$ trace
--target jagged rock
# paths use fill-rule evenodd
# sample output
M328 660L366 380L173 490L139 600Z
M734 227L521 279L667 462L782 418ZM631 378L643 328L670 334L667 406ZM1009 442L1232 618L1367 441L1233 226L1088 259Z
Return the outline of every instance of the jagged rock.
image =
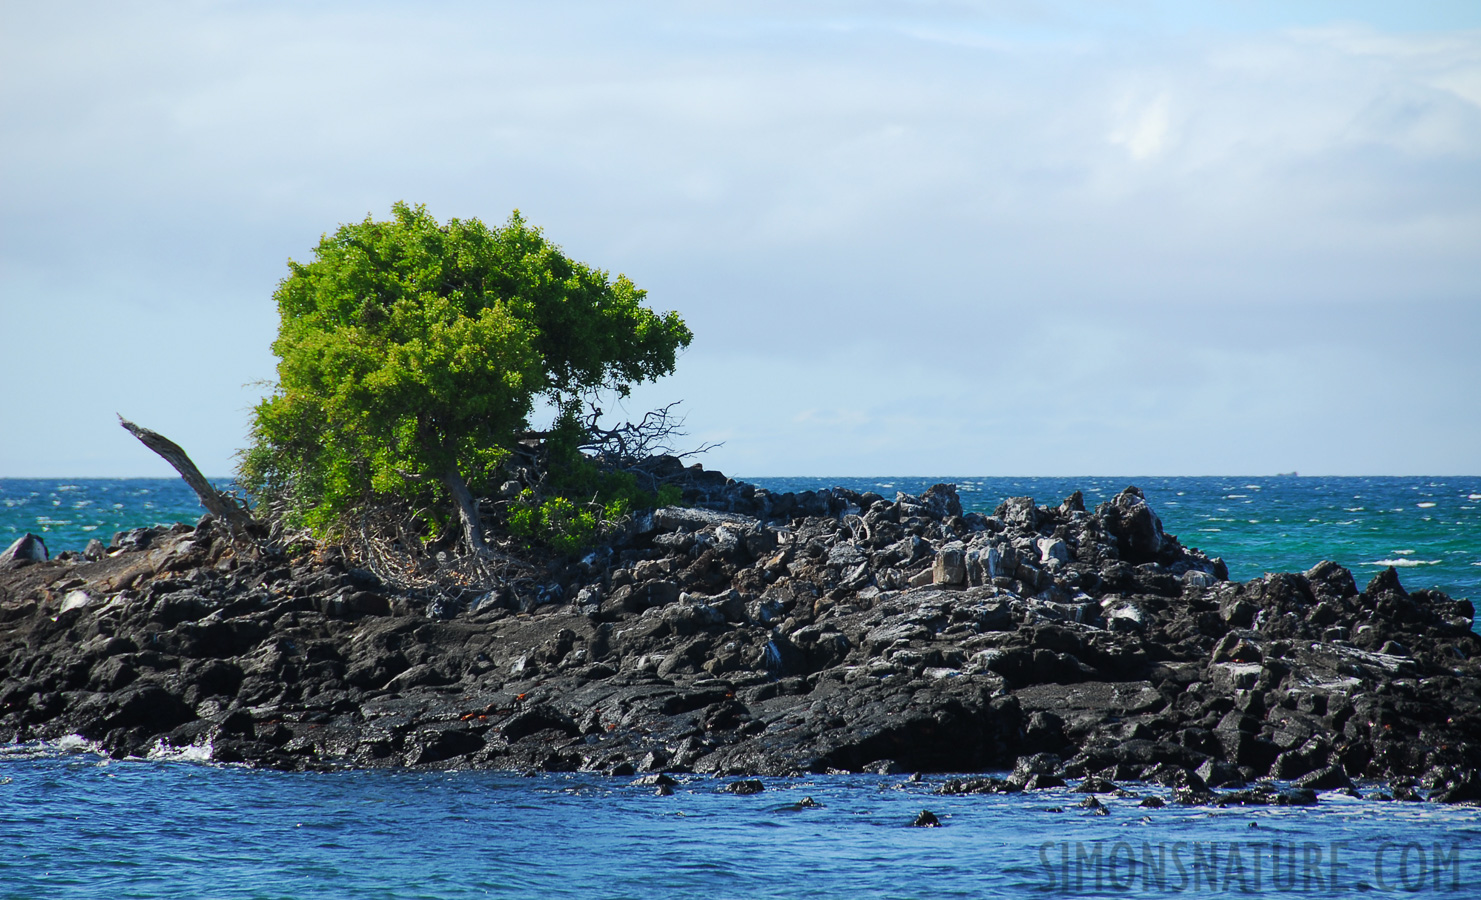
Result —
M939 550L933 563L932 576L932 583L939 585L960 585L966 583L967 575L964 548L959 542L952 542Z
M947 519L961 516L963 512L956 486L952 484L939 483L930 487L920 498L921 506L939 519Z
M1120 558L1132 563L1154 562L1163 554L1165 539L1161 521L1146 502L1143 494L1137 487L1128 487L1110 501L1097 505L1096 514L1103 519L1105 530L1116 538Z
M490 590L428 597L395 591L332 549L237 545L213 522L120 532L108 548L15 564L0 575L0 730L23 741L87 733L115 754L144 753L160 739L177 746L212 741L219 759L283 768L414 765L620 773L690 771L734 777L812 772L1014 771L1008 778L964 779L945 793L1041 790L1075 778L1086 791L1142 779L1172 786L1182 803L1296 803L1352 780L1425 774L1418 785L1435 800L1481 803L1481 643L1471 629L1472 604L1431 591L1406 591L1389 569L1359 591L1350 573L1333 563L1232 584L1222 563L1177 542L1134 488L1086 513L1081 496L1051 507L1013 497L988 517L964 511L949 485L893 500L841 489L792 495L760 491L674 461L656 464L697 506L654 510L587 555ZM1391 785L1393 798L1419 799L1413 782ZM1258 778L1296 781L1284 795Z
M1330 765L1305 774L1296 781L1296 787L1321 791L1326 790L1349 789L1353 788L1353 783L1340 766Z

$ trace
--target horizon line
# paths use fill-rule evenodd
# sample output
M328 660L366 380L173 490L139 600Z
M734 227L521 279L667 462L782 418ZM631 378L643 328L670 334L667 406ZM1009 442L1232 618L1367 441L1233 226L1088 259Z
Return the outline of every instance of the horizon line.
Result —
M1481 478L1481 473L1371 473L1355 474L1303 473L1294 471L1271 473L1223 473L1171 474L1138 473L1094 474L1081 473L1063 474L872 474L866 475L832 474L813 475L807 474L772 475L768 474L728 475L737 481L791 479L827 479L831 478L855 480L923 479L935 478L945 482L963 479L1036 479L1175 478ZM183 480L177 475L0 475L1 481ZM205 475L209 481L234 481L236 475Z

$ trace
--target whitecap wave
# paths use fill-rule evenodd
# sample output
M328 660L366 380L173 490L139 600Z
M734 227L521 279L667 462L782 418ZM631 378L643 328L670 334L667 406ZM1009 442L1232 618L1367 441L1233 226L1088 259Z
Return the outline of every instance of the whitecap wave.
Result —
M1481 493L1472 493L1468 495L1467 499L1472 500L1481 500Z
M1442 560L1420 560L1405 558L1394 558L1392 559L1383 559L1363 564L1370 566L1415 567L1440 564Z
M106 758L107 754L99 744L74 734L52 741L33 741L4 745L0 745L0 760L31 759L40 759L87 754L101 756Z
M207 763L212 760L213 746L210 739L182 747L178 747L168 744L164 739L160 739L147 753L146 758L150 760Z
M103 753L101 745L94 741L89 740L78 734L63 736L52 744L57 751L68 753Z
M1438 505L1431 501L1417 503L1417 507L1423 509L1433 508Z

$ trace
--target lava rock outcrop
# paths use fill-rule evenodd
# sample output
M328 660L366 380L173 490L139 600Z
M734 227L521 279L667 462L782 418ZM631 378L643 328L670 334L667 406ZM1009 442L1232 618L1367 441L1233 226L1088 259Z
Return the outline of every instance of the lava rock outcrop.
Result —
M210 759L287 769L400 766L752 776L831 771L1012 773L957 782L962 791L1017 791L1067 783L1161 782L1188 802L1295 803L1309 792L1364 786L1377 798L1481 801L1481 663L1471 604L1431 590L1406 591L1390 568L1362 588L1335 562L1234 584L1223 562L1180 544L1134 487L1088 511L1079 492L1053 506L1011 497L990 516L965 512L952 485L892 498L843 489L778 495L694 467L681 471L688 505L643 512L586 557L545 567L533 582L465 595L422 596L395 590L331 546L280 548L235 537L215 521L126 532L84 554L17 554L0 573L0 740L23 742L79 735L118 757L193 749Z

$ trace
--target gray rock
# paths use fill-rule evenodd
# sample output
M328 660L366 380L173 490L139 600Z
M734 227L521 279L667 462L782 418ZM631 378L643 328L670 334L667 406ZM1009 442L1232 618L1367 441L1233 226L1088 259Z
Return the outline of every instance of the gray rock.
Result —
M652 512L640 526L640 531L672 532L684 528L694 530L723 525L738 526L742 531L757 528L760 523L758 519L744 515L698 508L676 507L663 507Z
M88 606L95 598L88 592L80 589L69 592L63 599L58 611L58 615Z
M933 563L932 574L932 583L940 585L960 585L965 583L967 579L964 548L960 542L953 542L939 549Z
M841 541L828 550L827 564L853 568L866 560L865 553L853 543L848 541Z
M920 499L922 506L938 519L945 519L962 515L962 508L955 484L938 483L927 489Z
M1047 563L1051 560L1056 560L1060 562L1069 562L1071 557L1068 545L1064 540L1057 538L1041 538L1036 542L1040 555L1040 562Z
M0 553L0 568L8 568L31 562L45 561L49 559L49 553L44 541L40 536L28 532L16 540L4 551Z

